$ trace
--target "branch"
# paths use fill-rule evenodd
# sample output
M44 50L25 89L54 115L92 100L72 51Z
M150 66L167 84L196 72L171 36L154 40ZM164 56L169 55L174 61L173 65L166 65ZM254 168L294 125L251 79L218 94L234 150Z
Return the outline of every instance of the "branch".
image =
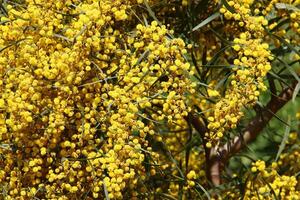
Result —
M212 182L215 185L219 185L222 183L221 178L221 173L223 170L225 165L231 156L240 151L247 145L256 139L256 138L265 127L272 118L276 112L282 108L293 96L293 92L296 86L296 82L292 86L285 89L281 92L279 96L273 96L269 102L264 109L254 117L245 129L240 135L235 137L222 146L216 146L211 149L209 149L205 146L206 142L205 135L208 131L205 125L198 117L191 114L189 116L190 121L194 127L200 135L203 141L206 157L206 173L208 180Z
M205 133L209 132L208 131L208 130L204 122L200 120L200 118L191 113L189 113L188 118L188 122L190 122L197 131L199 134L202 140L203 145L205 152L206 158L207 160L210 153L210 150L205 146L207 145L205 145L207 141L205 137Z
M206 147L206 143L208 142L205 136L205 133L208 133L209 131L207 127L203 121L199 119L199 117L194 115L191 113L189 113L188 119L190 120L189 121L193 126L199 134L202 140L204 151L205 149L206 167L206 173L207 179L214 183L216 185L221 183L219 178L217 177L220 177L221 170L220 163L218 160L218 157L214 156L212 149Z
M267 77L270 89L271 94L271 98L275 98L273 97L277 95L277 93L276 87L273 77L269 74L267 74Z
M227 162L228 159L233 155L238 152L251 142L256 139L256 138L259 134L265 127L272 118L276 112L282 108L289 100L291 100L296 84L294 83L292 86L287 88L282 91L280 95L275 97L271 99L264 109L253 118L249 124L245 129L241 135L237 136L223 146L221 147L217 147L214 149L214 153L220 152L219 153L221 154L222 158L222 162Z

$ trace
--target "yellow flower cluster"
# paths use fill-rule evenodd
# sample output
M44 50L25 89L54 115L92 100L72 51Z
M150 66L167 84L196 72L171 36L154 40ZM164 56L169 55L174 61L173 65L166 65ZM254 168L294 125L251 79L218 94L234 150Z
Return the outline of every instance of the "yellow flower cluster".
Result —
M0 138L1 142L0 185L5 194L6 199L44 198L48 199L103 198L117 199L137 196L135 189L146 180L146 172L143 163L146 155L154 158L158 155L153 152L147 138L158 136L154 124L167 122L170 124L183 119L191 109L186 105L187 93L194 93L194 85L190 83L191 68L185 58L185 42L181 39L173 38L172 33L164 26L160 26L155 21L148 25L137 24L130 11L143 1L100 0L94 1L26 0L23 5L13 4L7 6L8 16L1 17L0 34L0 72L1 76L0 93Z
M300 159L300 154L298 144L299 140L297 132L290 132L284 151L285 152L280 155L278 160L273 162L268 166L265 161L259 160L251 164L249 171L244 178L245 182L245 191L239 191L237 187L235 192L231 187L228 191L225 191L225 196L231 199L235 199L243 195L245 199L253 200L264 199L273 199L277 198L282 199L288 199L295 200L300 199L300 184L298 175L300 169L299 165Z
M277 35L285 39L285 41L296 46L299 44L300 40L299 33L300 33L300 29L299 25L300 21L300 12L298 8L300 4L299 0L294 1L282 0L281 1L277 0L272 0L268 5L262 12L264 14L271 14L271 11L275 14L282 19L282 23L275 21L269 24L269 29ZM275 39L275 43L277 47L279 47L281 43L281 41L277 39ZM278 8L276 10L272 9L274 7Z
M181 194L184 199L197 195L194 189L199 184L206 184L205 171L203 170L205 165L205 156L203 152L199 152L198 148L193 147L193 143L195 143L195 135L190 131L192 130L187 131L188 127L187 121L183 119L176 119L173 124L168 123L167 125L159 124L157 125L159 129L160 135L155 135L150 142L155 146L160 148L159 152L151 157L147 157L148 167L149 167L148 172L151 176L147 183L155 182L156 185L151 196L153 199L166 193L175 199L179 194L179 188L182 188L183 192ZM148 186L149 191L149 185L144 185L137 191L143 191L143 188ZM163 180L170 179L167 183Z
M212 34L200 33L199 45L186 45L184 40L173 36L175 32L168 27L177 28L177 12L188 11L194 12L192 8L198 1L194 1L94 0L23 0L18 3L11 1L0 2L0 199L46 199L155 199L162 194L169 198L195 199L209 183L205 177L205 153L200 146L203 141L188 122L189 113L200 113L195 107L199 107L208 121L207 147L213 147L224 136L226 131L235 127L243 115L242 108L255 104L261 91L267 90L263 82L271 67L272 56L266 38L265 26L280 36L284 36L287 32L275 22L268 24L268 16L280 2L297 7L300 1L273 0L266 3L249 0L232 0L220 8L224 24L224 32L219 38ZM274 194L282 198L299 199L299 183L294 175L299 171L300 153L296 147L290 152L284 152L277 163L269 167L261 160L252 165L253 178L247 183L245 199L267 199ZM205 54L202 64L213 60L213 56L223 45L219 40L222 36L232 41L221 59L229 69L225 78L209 70L204 78L207 83L198 83L199 69L192 66L187 49L195 49L196 62ZM287 20L294 33L299 33L299 10L278 8L275 14ZM207 5L207 11L195 16L195 20L209 14L220 1ZM288 34L286 43L299 43L299 36ZM290 167L292 173L279 174L279 168ZM150 3L170 4L158 10L158 14L151 10L160 7ZM297 133L292 133L289 138L291 143L297 140ZM230 191L233 199L238 197ZM156 20L149 23L150 17ZM277 46L282 42L276 40ZM227 81L217 82L222 79Z
M237 33L236 37L233 41L232 49L235 51L231 53L236 54L233 64L232 71L230 77L230 86L226 91L224 96L218 99L218 101L213 105L211 107L213 111L209 114L208 119L209 123L208 128L210 131L207 136L209 140L215 142L222 137L226 129L235 128L237 123L243 115L241 111L244 106L250 106L257 101L260 91L266 90L263 80L267 73L272 68L268 60L272 59L268 44L263 42L262 37L264 35L263 26L267 25L268 23L264 16L256 16L252 14L251 6L254 2L250 0L236 1L229 1L228 4L235 9L235 14L228 10L223 6L219 11L223 13L226 20L233 20L237 22L229 25L232 29L239 29L243 31ZM207 143L207 147L212 146L211 142Z
M289 135L289 137L287 143L286 151L280 155L278 162L277 162L279 167L283 169L288 169L288 173L291 174L297 174L300 170L299 161L300 163L300 149L298 145L299 141L299 137L297 132L291 132Z
M248 181L246 185L246 189L244 199L272 199L276 198L285 199L296 199L294 200L300 199L300 193L298 188L299 186L298 182L295 176L282 175L278 174L278 165L274 162L271 166L267 167L264 161L259 160L252 164L251 171L256 174Z
M205 156L203 152L199 152L195 147L191 148L193 143L195 142L195 135L188 131L185 130L189 128L187 122L183 120L178 120L175 122L176 126L170 126L168 132L163 134L162 141L168 149L170 151L171 155L175 155L173 162L168 156L162 157L162 155L157 163L163 165L164 163L168 163L164 165L166 171L172 172L172 176L182 178L177 182L173 182L169 184L169 190L171 195L176 198L179 194L178 195L179 190L178 189L182 184L180 181L184 181L183 188L183 198L188 198L188 193L193 194L192 188L194 188L197 183L206 184L205 171L204 172L205 164ZM166 187L166 183L163 184L162 187ZM180 162L180 167L178 166ZM159 192L160 190L156 191Z

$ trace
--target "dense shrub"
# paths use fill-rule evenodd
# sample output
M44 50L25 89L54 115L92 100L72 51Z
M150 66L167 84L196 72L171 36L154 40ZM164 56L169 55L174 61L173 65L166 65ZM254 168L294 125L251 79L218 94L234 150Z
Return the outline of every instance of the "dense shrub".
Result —
M241 197L248 199L300 199L299 170L300 150L298 141L299 123L295 112L278 116L276 112L290 100L294 103L284 109L297 109L297 97L300 86L299 69L300 1L264 1L242 0L223 1L189 0L154 0L150 1L134 0L21 0L17 1L1 1L0 44L0 195L1 199L208 199L237 199ZM269 140L263 142L255 141L253 146L261 144L265 147L277 146L266 158L255 151L255 158L247 151L242 150L261 133ZM269 122L274 117L286 129L278 135L266 134L276 122ZM252 162L239 159L233 161L229 158L241 152Z

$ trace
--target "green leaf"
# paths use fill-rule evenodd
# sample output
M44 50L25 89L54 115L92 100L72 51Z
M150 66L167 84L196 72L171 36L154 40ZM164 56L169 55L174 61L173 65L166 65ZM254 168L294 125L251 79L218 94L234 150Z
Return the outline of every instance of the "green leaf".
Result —
M266 27L265 30L265 31L270 35L274 37L279 40L280 40L280 42L284 43L289 49L293 51L300 56L300 52L295 48L288 42L284 39L279 36L276 35L270 32L270 29L269 31Z
M286 62L278 57L275 58L282 63L285 67L287 70L288 68L288 70L292 76L294 76L295 79L299 82L300 82L300 79L298 75L294 70L292 66L291 66Z
M148 0L144 0L144 3L149 14L154 20L158 22L158 24L162 24L160 22L155 15L155 14L151 8L148 3Z
M217 12L215 13L203 21L192 29L192 31L195 31L206 25L215 19L221 16L220 15L220 14L221 13Z
M138 59L134 66L134 67L138 65L145 59L147 59L148 55L149 57L150 51L151 50L147 50L143 52L143 53Z
M280 80L283 81L285 80L283 78L279 76L275 73L271 71L268 72L268 73L275 78Z
M282 123L286 125L286 126L290 126L290 124L289 124L280 118L277 114L273 112L269 109L266 111L270 112L273 116L274 117Z
M274 73L271 71L269 71L268 74L269 74L277 80L281 82L282 83L284 83L287 87L289 85L283 78L279 76L275 73Z
M198 84L208 88L212 88L210 86L206 84L199 81L200 82L195 82Z
M275 27L270 30L270 32L274 32L278 30L279 28L288 23L290 23L290 19L288 18L286 19L285 19L278 23Z
M290 124L281 119L278 115L271 110L269 109L266 110L274 116L272 117L274 117L285 125L288 126L290 126ZM262 108L264 109L265 108L261 102L259 101L256 102L257 104L258 105Z
M299 81L295 88L293 93L292 100L294 103L295 101L295 100L299 92L300 88L300 83Z
M9 44L6 46L0 49L0 53L6 49L18 44L23 41L26 40L28 40L28 38L24 38L22 39L21 39L17 41L15 41L10 44Z
M286 143L288 139L290 131L290 126L286 126L285 132L281 143L277 154L276 157L275 161L279 161L278 160L286 145ZM288 122L286 123L290 124L291 122L290 116L288 118Z
M7 2L8 1L0 1L0 16L1 18L1 14L7 17L8 17Z
M275 6L277 9L281 9L290 10L298 12L300 11L300 9L290 4L282 3L276 3Z
M209 66L215 63L223 52L226 52L224 51L232 46L230 45L228 45L224 47L218 51L206 65Z
M270 184L270 183L265 180L264 181L267 185L270 190L272 195L274 196L275 200L279 200L279 199L276 194L273 188Z
M174 200L178 200L176 198L171 195L164 193L160 193L161 196L165 197L165 199Z
M105 183L103 180L103 186L105 197L106 200L110 200L108 193L109 194Z
M231 45L232 43L233 42L229 41L221 36L221 34L220 34L212 28L210 26L209 28L221 41L225 44Z
M216 84L215 89L215 90L219 90L217 89L221 88L221 86L224 86L226 82L232 74L232 71L231 73L227 73L224 78L223 78Z
M205 194L207 198L207 199L211 199L211 198L208 192L202 185L197 182L197 184L200 188Z

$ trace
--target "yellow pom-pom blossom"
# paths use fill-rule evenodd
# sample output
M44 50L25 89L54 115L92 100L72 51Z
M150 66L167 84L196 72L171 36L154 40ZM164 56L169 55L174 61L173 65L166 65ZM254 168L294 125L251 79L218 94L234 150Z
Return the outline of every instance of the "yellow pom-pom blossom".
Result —
M223 137L223 133L227 130L236 127L238 121L244 115L241 111L244 106L250 106L257 101L260 91L266 90L263 80L267 73L271 68L269 60L272 59L268 44L263 42L262 37L265 34L263 26L266 26L268 22L264 16L259 16L253 15L251 6L255 1L248 0L238 1L229 1L228 4L235 10L235 14L228 10L223 6L220 11L220 12L224 14L225 19L237 21L233 24L229 23L227 24L228 28L243 30L235 33L235 38L232 45L232 54L236 55L232 67L232 71L229 77L229 81L230 85L223 96L218 98L217 99L216 103L210 106L212 111L208 115L209 123L208 125L209 133L205 136L214 143ZM214 92L209 89L208 93L210 97L215 96L217 97L218 91ZM207 147L210 148L212 144L208 143ZM243 28L239 28L241 24L243 24Z
M299 199L300 194L297 188L297 184L299 184L295 176L283 175L278 174L278 167L277 163L273 163L267 167L264 161L259 160L252 164L251 170L253 174L252 175L247 182L245 194L244 199L273 199L277 197L285 199Z
M299 147L298 144L299 140L296 132L291 132L284 150L281 154L278 159L269 164L262 160L258 160L254 162L249 166L250 170L247 174L245 181L245 186L244 199L272 199L276 198L287 199L299 199L300 195L299 190L299 179L297 176L300 169L299 165L300 159ZM234 193L232 189L225 193L229 197L238 198L239 193Z
M183 54L186 53L184 40L173 38L169 29L154 22L148 25L136 24L129 11L143 1L111 1L105 0L94 1L26 0L22 6L15 4L7 5L8 17L1 17L0 32L0 71L2 83L0 85L0 140L8 146L0 149L0 154L4 156L0 163L0 184L7 192L7 199L29 198L60 199L93 198L102 200L107 194L109 199L136 197L135 188L146 179L143 163L146 154L156 155L149 146L148 137L158 137L154 125L165 121L170 124L184 119L190 109L186 103L186 94L195 92L188 76L193 74Z

